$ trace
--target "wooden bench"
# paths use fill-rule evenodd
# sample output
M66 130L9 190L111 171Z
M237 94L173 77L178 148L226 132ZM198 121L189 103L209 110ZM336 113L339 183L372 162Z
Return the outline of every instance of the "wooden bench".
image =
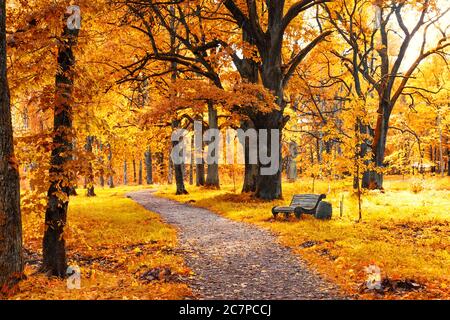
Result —
M294 195L289 206L277 206L272 208L272 213L275 219L279 213L283 213L287 219L290 213L294 213L297 218L300 218L302 214L310 214L314 215L319 204L322 200L326 198L326 194L298 194Z

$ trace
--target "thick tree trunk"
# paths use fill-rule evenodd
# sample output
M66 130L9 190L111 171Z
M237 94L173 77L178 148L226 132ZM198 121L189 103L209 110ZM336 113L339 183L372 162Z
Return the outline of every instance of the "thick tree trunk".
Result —
M149 147L147 151L145 153L145 157L146 175L146 183L149 185L153 184L153 180L152 161L152 155L150 147Z
M265 88L270 90L276 96L276 102L280 110L275 110L269 113L259 113L252 119L259 134L258 139L258 161L259 171L255 193L256 197L266 200L282 199L282 166L281 147L282 129L289 118L283 118L283 111L286 105L284 98L283 77L281 67L281 52L277 52L276 56L272 56L269 51L264 54L262 69L262 81ZM275 153L274 158L278 159L278 164L270 163L265 165L261 161L261 155L265 155L272 157L272 153ZM274 174L263 173L267 168L273 166L277 167ZM261 129L267 131L267 138L265 144L261 137ZM275 149L270 148L273 140Z
M258 139L259 163L259 169L255 194L258 198L266 200L281 199L282 197L282 183L281 150L281 127L274 129L278 130L278 137L274 136L271 130L271 123L274 116L266 115L263 117L270 117L261 122L265 125L261 128L267 130L267 142L263 142L260 135ZM272 156L273 151L278 160L278 165L273 163L265 164L261 163L261 153L266 153L268 157ZM273 165L275 173L264 173L264 170L273 171L268 169ZM271 140L278 139L274 141L275 150L271 150ZM259 126L256 122L257 129ZM271 113L277 113L276 111Z
M96 196L95 191L93 170L91 162L89 160L88 166L86 180L85 178L86 184L86 190L87 188L86 196L88 197L92 197ZM86 141L85 149L88 153L92 153L92 145L94 140L94 136L87 136Z
M17 281L21 278L23 270L22 249L22 230L20 206L20 194L19 177L17 165L14 154L13 141L13 133L11 115L10 97L7 77L6 32L6 16L5 1L1 1L0 4L0 294L5 293L15 285Z
M353 179L353 189L356 190L360 187L364 187L365 184L369 185L371 177L375 174L371 171L366 171L362 173L362 177L358 177L354 176ZM374 139L374 133L371 129L369 125L364 125L358 118L357 124L354 129L359 131L362 135L367 135L373 139ZM361 159L365 157L371 148L371 139L366 139L361 143L358 157ZM368 165L372 161L376 160L366 160L364 165Z
M248 157L246 160L244 167L244 180L243 184L242 193L254 192L256 191L256 187L258 174L258 165L256 164L249 164L247 161ZM246 156L246 158L248 154L247 152Z
M208 187L216 188L220 188L219 177L218 163L214 162L215 163L208 163L207 170L207 175L205 185ZM217 111L214 107L212 102L208 101L208 120L210 129L218 129L218 122ZM218 150L214 150L216 151L211 153L211 156L215 157ZM214 142L210 142L210 146L208 148L214 144Z
M197 163L196 166L196 185L199 186L204 186L205 184L205 168L204 163Z
M373 162L378 171L367 171L363 173L362 183L362 187L368 189L383 189L383 173L379 171L383 170L384 164L385 150L386 146L388 129L389 123L390 111L389 113L390 107L388 103L383 101L380 104L379 112L372 145Z
M45 231L43 239L43 264L42 268L48 275L62 277L66 275L67 264L65 247L64 230L66 223L71 185L67 181L71 181L71 174L64 168L67 162L71 160L72 144L72 95L75 59L72 49L76 43L79 29L69 30L65 22L69 15L66 14L64 20L64 30L59 43L58 52L58 70L56 76L56 96L54 108L53 148L51 155L50 171L51 183L48 192L48 202L45 217ZM63 193L64 197L58 196L58 193Z
M258 174L258 164L250 164L250 147L251 149L250 143L251 143L250 139L246 139L246 141L239 141L244 147L244 178L242 190L242 193L255 192L256 190L256 186ZM245 132L250 129L254 130L254 123L250 120L241 122L241 129Z
M182 165L176 164L178 165L174 165L175 178L176 182L176 194L179 195L184 194L188 194L187 190L185 188L183 176Z

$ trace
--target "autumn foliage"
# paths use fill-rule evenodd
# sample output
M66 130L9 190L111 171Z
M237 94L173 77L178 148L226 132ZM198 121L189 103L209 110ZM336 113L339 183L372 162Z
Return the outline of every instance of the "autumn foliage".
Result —
M277 232L282 242L307 259L311 266L355 298L449 298L450 279L438 271L449 267L449 197L450 155L449 6L446 0L333 0L267 0L86 1L8 0L1 14L0 102L1 110L0 181L11 181L0 185L0 295L17 299L51 298L102 299L181 299L193 296L184 279L193 275L177 252L176 230L124 197L127 191L156 185L161 196L190 201L235 220L250 222ZM194 162L182 165L173 162L170 151L179 144L170 138L176 129L194 130L194 122L200 123L203 132L209 129L278 130L279 139L275 153L281 164L271 176L260 173L266 165L260 158L252 164L246 152L244 164L203 163L214 141L203 142L199 152L188 155ZM291 195L306 192L327 194L335 212L332 221L270 221L270 207L286 202ZM416 292L369 292L359 288L364 281L364 267L375 262L384 270L385 279L418 282L422 287ZM68 291L64 280L68 264L79 264L87 288L84 292ZM6 248L14 248L15 266L8 265L10 258ZM67 21L79 17L80 26L72 30ZM402 260L395 248L400 245L405 250ZM268 141L257 140L257 146L269 147Z

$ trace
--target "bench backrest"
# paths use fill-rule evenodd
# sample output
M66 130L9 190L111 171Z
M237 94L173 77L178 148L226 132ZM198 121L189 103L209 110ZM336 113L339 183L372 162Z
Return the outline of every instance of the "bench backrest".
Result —
M296 207L299 206L305 209L307 209L311 210L316 208L319 203L322 199L326 198L326 194L298 194L293 196L290 206Z

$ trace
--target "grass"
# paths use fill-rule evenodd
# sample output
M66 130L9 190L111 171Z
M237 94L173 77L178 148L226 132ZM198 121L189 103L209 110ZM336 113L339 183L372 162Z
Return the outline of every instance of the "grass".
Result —
M312 182L308 179L293 183L283 183L284 200L269 202L258 201L247 195L238 194L233 185L223 185L220 190L207 190L203 188L188 186L189 195L174 196L174 186L162 186L158 192L159 195L182 202L191 201L198 206L207 208L233 220L256 224L272 231L278 235L281 243L290 247L326 278L338 283L347 294L361 298L419 298L450 298L450 292L450 192L450 178L429 178L424 181L413 178L388 178L385 183L386 193L368 192L363 196L363 221L357 222L357 201L350 191L351 181L335 181L330 183L323 181L315 181L315 193L327 193L327 200L333 204L333 217L331 221L320 221L306 215L299 220L291 218L287 221L279 217L275 222L271 217L271 208L276 205L286 204L294 193L312 192ZM361 287L367 278L365 267L373 264L381 268L382 277L397 280L412 279L425 287L421 290L407 291L397 291L382 295L361 291ZM342 194L344 198L343 213L340 217L339 204Z
M70 265L78 265L81 269L81 289L67 290L66 280L50 279L36 272L38 264L26 265L27 279L20 283L20 288L11 299L183 299L192 295L187 285L180 281L180 277L189 276L190 270L185 266L182 257L176 253L175 247L177 243L176 232L174 228L162 222L157 214L148 211L125 196L127 192L144 187L137 186L111 189L96 189L97 196L92 198L85 197L80 189L80 195L71 198L70 203L65 238L67 242L67 253ZM30 257L40 258L43 227L43 217L28 214L24 219L24 244ZM146 274L152 274L157 280L147 281L142 277Z

